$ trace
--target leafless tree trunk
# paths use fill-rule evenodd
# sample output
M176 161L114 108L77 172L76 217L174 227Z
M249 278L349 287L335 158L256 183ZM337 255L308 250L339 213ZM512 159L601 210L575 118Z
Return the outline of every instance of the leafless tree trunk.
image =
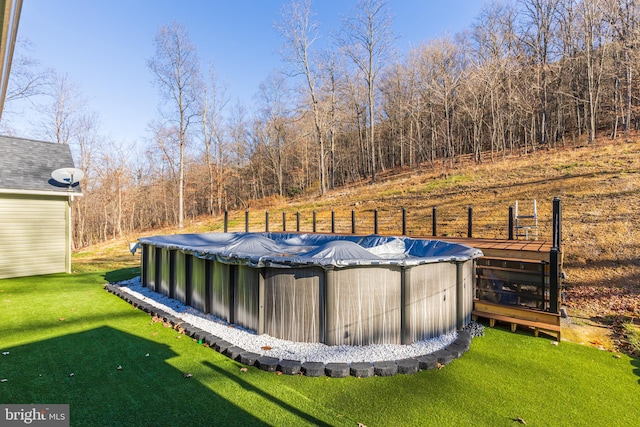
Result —
M525 28L522 39L531 51L531 55L537 70L537 85L540 109L538 119L538 143L542 146L547 144L548 140L549 113L548 108L549 87L550 83L549 64L552 56L553 40L556 29L556 15L559 0L520 0L524 8L524 22Z
M615 78L618 85L616 89L618 101L621 106L620 116L622 117L623 132L629 133L631 126L633 91L634 82L633 78L634 66L637 57L638 39L640 32L640 5L637 0L609 0L604 3L603 7L606 21L610 23L612 33L615 59L614 63L619 65L619 70L615 74ZM618 113L615 122L617 123Z
M87 106L86 100L83 96L77 84L66 75L53 74L51 84L48 94L51 102L41 107L43 121L40 125L40 132L45 140L49 140L61 144L68 144L77 133L80 120Z
M336 185L336 141L338 129L338 123L340 112L339 106L340 86L341 79L339 77L338 59L334 53L330 51L325 51L321 65L324 84L323 89L325 93L325 98L324 102L327 110L327 129L329 141L329 188L334 189Z
M167 109L164 113L166 119L171 122L176 123L179 137L178 141L179 147L178 226L182 229L184 218L185 157L185 150L187 139L187 132L191 121L197 114L196 104L197 100L196 90L199 86L199 62L196 54L196 50L189 39L186 28L174 22L170 25L161 27L156 34L154 41L156 49L155 57L148 60L147 65L154 75L155 81L164 99L164 105Z
M205 150L205 159L208 175L208 214L215 214L214 205L220 212L223 208L224 180L226 173L226 163L227 151L224 142L222 119L222 112L229 100L226 94L226 86L220 84L215 72L211 68L208 83L203 82L201 94L200 107L202 134Z
M367 88L369 137L369 150L371 174L371 179L375 183L378 164L376 160L375 125L375 96L377 77L394 51L392 44L394 38L392 28L392 18L385 0L359 0L354 16L344 21L344 31L345 38L341 39L340 43L346 55L352 60L363 75Z
M284 186L285 164L287 160L286 151L288 143L288 138L286 130L286 120L287 116L286 103L286 89L285 80L279 75L272 73L266 81L261 84L259 93L261 106L260 118L254 125L254 136L257 145L262 147L267 158L273 167L272 171L276 181L277 193L282 196L284 193Z
M281 49L284 60L291 66L291 76L303 75L304 77L309 98L310 108L313 115L314 133L318 144L320 192L323 196L326 192L326 168L324 140L324 124L323 113L316 87L317 83L316 70L312 65L310 48L319 36L317 23L312 20L311 0L299 0L292 3L282 12L282 20L275 26L286 41Z
M606 50L608 50L604 39L602 15L600 7L601 0L582 0L579 10L581 26L582 42L584 52L587 77L587 101L589 121L589 143L594 144L597 127L597 112L601 89L601 81L603 74Z

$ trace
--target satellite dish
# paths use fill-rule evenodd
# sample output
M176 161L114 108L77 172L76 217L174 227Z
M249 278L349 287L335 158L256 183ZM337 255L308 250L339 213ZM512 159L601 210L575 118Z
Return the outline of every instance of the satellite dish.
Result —
M82 170L75 168L62 168L54 170L51 174L52 178L57 182L69 186L69 188L80 181L84 176L84 174Z

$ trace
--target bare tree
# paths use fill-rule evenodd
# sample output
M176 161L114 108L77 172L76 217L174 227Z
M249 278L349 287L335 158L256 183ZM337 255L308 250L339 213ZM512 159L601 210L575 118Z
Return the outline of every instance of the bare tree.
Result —
M457 151L455 144L453 126L457 100L458 87L463 76L464 65L462 52L454 42L446 38L437 39L428 46L425 53L427 61L431 68L431 72L426 83L433 88L434 99L442 113L442 129L441 133L444 137L444 154L452 163Z
M589 143L594 143L597 125L597 117L598 107L602 85L601 82L603 75L606 51L608 50L608 44L605 39L605 28L601 6L602 0L582 0L579 8L580 20L580 28L582 47L585 58L585 64L587 76L587 85L586 89L589 123Z
M638 36L640 35L640 3L636 0L605 0L603 7L605 18L611 27L613 40L614 60L619 66L619 70L614 74L616 92L615 96L618 101L616 105L620 104L620 110L615 115L612 137L615 137L619 118L622 118L623 131L628 133L630 129L633 105L634 66L637 61Z
M525 27L522 33L521 39L530 50L531 57L537 70L537 86L540 108L539 112L538 143L543 146L548 142L549 92L550 79L549 72L549 63L552 59L553 40L556 35L558 0L519 0L524 10L523 23Z
M371 157L369 154L369 141L366 136L367 122L366 116L367 106L364 83L350 67L350 63L341 62L341 71L345 81L342 91L342 97L346 114L351 120L345 119L343 123L343 132L350 135L349 140L349 144L344 148L348 166L347 168L348 179L351 180L359 179L373 173L371 170Z
M310 57L312 44L319 38L317 23L313 21L310 0L297 0L283 9L281 21L275 26L285 40L281 50L283 58L291 67L291 76L304 76L309 102L309 107L313 115L314 133L318 146L320 191L323 196L326 191L326 168L324 138L325 133L320 101L317 92L317 72Z
M317 27L312 18L310 0L293 0L278 27L285 39L283 50L289 76L296 76L295 96L282 73L272 73L260 87L254 113L237 104L226 119L226 88L213 76L203 85L194 51L183 28L175 24L159 32L156 40L157 56L148 62L163 96L159 117L150 124L148 146L141 157L126 151L98 135L97 115L89 111L83 96L67 75L52 76L41 96L32 96L43 89L33 67L9 99L28 100L21 107L33 105L38 114L25 114L35 123L43 122L39 136L70 145L85 174L82 197L74 205L74 241L81 246L137 230L178 223L179 218L205 214L229 208L250 208L252 199L277 195L290 196L320 183L320 191L371 176L389 166L428 168L445 159L452 162L469 153L477 163L501 153L527 151L542 144L551 146L569 133L588 133L590 142L608 126L630 130L639 111L638 102L640 3L636 0L523 0L491 3L468 33L426 41L410 51L402 63L391 61L390 19L383 0L361 0L352 18L345 20L339 49L317 50Z
M472 71L467 78L477 81L474 85L467 81L463 82L474 94L467 93L476 101L481 101L484 105L476 118L484 121L487 114L486 132L491 135L491 151L492 157L497 150L504 150L508 147L512 150L514 143L514 106L513 87L518 83L514 81L517 71L518 63L515 59L517 50L515 45L514 24L516 13L514 5L510 3L496 3L489 4L482 12L472 28L471 34L474 63ZM474 130L480 130L475 128L479 123L474 122Z
M75 245L82 245L87 244L87 235L91 236L91 226L87 223L87 219L90 215L90 210L96 205L96 199L94 196L94 189L96 182L96 174L97 170L95 158L100 146L104 139L98 132L98 117L96 113L87 112L80 117L77 122L76 133L72 143L72 148L76 155L76 163L84 173L84 177L82 183L82 188L84 197L77 199L73 206L74 210L73 220L74 222L74 236L73 240Z
M229 139L229 149L228 154L230 158L232 179L226 183L227 192L232 194L232 201L235 206L240 206L246 209L247 205L247 199L251 196L245 190L242 173L247 168L250 158L250 149L247 110L238 100L231 111L227 121L227 127Z
M271 167L271 174L275 179L276 190L279 195L284 195L285 165L287 161L287 149L288 145L287 124L288 112L286 106L288 99L286 81L280 73L272 72L269 76L260 86L259 95L260 111L253 127L254 148L263 153Z
M338 122L340 114L339 107L339 94L341 83L341 79L339 75L339 68L338 59L332 50L326 50L322 55L321 67L322 85L326 115L326 131L328 132L329 146L329 189L335 189L336 162L336 143Z
M30 100L41 95L45 95L50 92L52 82L53 74L52 70L42 68L39 62L30 55L31 49L31 42L27 39L23 38L19 38L16 45L16 54L13 59L11 69L5 101L5 111L10 112L14 104L18 101Z
M226 174L226 163L227 152L224 141L224 134L222 113L229 99L226 94L226 85L220 82L212 67L209 72L209 78L207 83L203 83L201 94L200 108L201 114L202 136L205 148L205 161L207 166L209 185L209 193L208 212L214 214L214 197L218 211L223 210L224 178Z
M184 214L185 160L185 148L187 140L187 132L192 119L198 114L197 107L197 90L200 78L199 63L195 48L190 41L186 28L174 22L167 26L161 26L155 36L154 41L156 52L154 57L148 60L147 65L152 72L164 102L161 108L161 114L166 121L174 123L178 131L179 157L178 200L178 226L183 228Z
M367 87L370 163L372 181L375 182L377 165L376 156L377 147L375 141L375 98L376 82L380 72L392 55L394 37L392 27L392 18L386 0L359 0L354 15L343 22L343 33L344 37L339 40L345 54L354 62L364 78Z
M37 131L43 139L49 140L61 144L69 144L78 131L79 126L82 124L82 116L87 108L87 102L76 83L67 75L53 74L51 82L48 90L47 97L50 101L43 105L37 107L40 112L42 121L39 126L41 128Z

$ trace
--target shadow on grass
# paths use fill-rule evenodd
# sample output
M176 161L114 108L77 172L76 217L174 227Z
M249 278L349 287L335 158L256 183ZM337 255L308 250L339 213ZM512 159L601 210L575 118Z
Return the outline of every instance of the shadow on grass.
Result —
M0 323L0 335L5 334L18 333L22 334L41 333L53 334L58 333L65 333L74 328L80 328L88 323L114 321L130 318L133 319L137 318L142 311L136 312L137 308L125 311L106 311L99 313L82 313L78 315L72 312L64 317L56 319L52 323L52 316L48 316L41 318L35 317L28 320L22 319L19 324L10 322Z
M239 385L245 390L260 396L289 412L294 414L309 423L316 426L331 426L323 421L314 417L287 403L259 388L240 378L236 375L232 374L209 362L204 362L204 365L213 370L217 373L225 376Z
M140 267L131 267L129 268L123 268L107 272L104 276L104 279L110 283L113 283L131 279L135 277L140 275Z
M633 358L631 362L631 365L634 367L633 371L635 375L639 377L638 382L640 385L640 358Z
M101 327L90 330L5 349L8 354L2 356L2 378L8 379L2 386L2 403L20 404L29 402L52 403L66 403L70 405L70 415L74 425L250 425L265 426L266 424L203 385L194 378L185 377L185 373L170 365L167 360L178 355L164 344L145 339L108 327Z

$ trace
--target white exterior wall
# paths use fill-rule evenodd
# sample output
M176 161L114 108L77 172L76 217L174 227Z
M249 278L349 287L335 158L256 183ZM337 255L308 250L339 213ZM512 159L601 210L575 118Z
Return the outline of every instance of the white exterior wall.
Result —
M13 194L0 194L0 279L5 278L37 275L64 272L70 272L70 243L69 230L70 208L68 196L31 195Z

